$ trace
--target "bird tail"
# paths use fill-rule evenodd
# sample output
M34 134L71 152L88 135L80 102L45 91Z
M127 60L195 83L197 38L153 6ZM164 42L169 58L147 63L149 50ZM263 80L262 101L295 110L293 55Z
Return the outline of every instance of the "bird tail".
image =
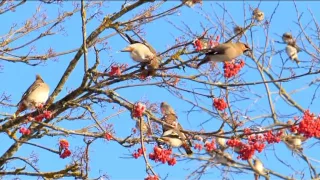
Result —
M130 43L130 44L134 44L136 42L127 34L125 34L126 37Z
M189 156L193 154L193 151L192 151L190 146L185 142L184 143L182 146L183 147L187 154L188 156L189 154Z
M201 65L206 63L209 62L209 58L205 58L201 60L200 63L198 63L196 67L199 68Z

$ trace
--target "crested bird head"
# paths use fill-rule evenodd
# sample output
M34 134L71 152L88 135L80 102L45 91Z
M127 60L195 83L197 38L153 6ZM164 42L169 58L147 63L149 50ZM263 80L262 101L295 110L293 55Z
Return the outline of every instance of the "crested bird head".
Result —
M252 51L250 47L246 44L244 43L239 42L237 43L236 43L240 48L242 51L243 52Z
M289 32L285 32L287 33L284 33L282 37L286 39L292 39L292 34Z
M128 46L122 50L120 51L123 52L132 52L134 49L132 45L130 45Z
M36 80L40 80L40 81L44 82L42 78L38 73L36 76Z

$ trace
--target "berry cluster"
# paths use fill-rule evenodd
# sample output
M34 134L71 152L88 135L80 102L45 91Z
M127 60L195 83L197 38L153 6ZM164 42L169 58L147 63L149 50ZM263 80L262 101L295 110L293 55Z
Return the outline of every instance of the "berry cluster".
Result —
M224 77L229 78L234 76L243 68L245 64L243 60L242 61L241 59L239 63L231 62L224 62L224 67L223 65L224 73Z
M43 111L43 113L36 116L34 119L39 122L43 122L42 121L44 118L49 119L50 119L52 115L51 112L52 111Z
M215 98L213 102L214 107L219 110L221 111L225 109L226 107L227 109L227 105L225 101L221 98Z
M109 141L113 139L112 135L108 132L106 132L105 134L105 138L108 142Z
M194 145L194 149L199 150L197 151L201 151L203 147L201 144L197 143Z
M131 155L136 159L143 155L143 150L140 148ZM144 150L145 152L145 149Z
M275 134L273 134L273 133L270 129L268 132L264 133L265 140L269 143L268 144L274 143L278 143L282 140L281 139L280 137L283 135L283 131L279 131Z
M210 39L209 41L202 39L203 40L199 39L197 39L193 42L194 48L195 46L196 51L200 51L204 49L209 49L214 47L218 45L219 45L220 36L217 36L215 40Z
M154 176L150 175L143 180L159 180L159 177L155 175Z
M228 146L236 148L238 153L239 153L238 159L246 160L251 159L255 152L255 151L262 152L266 145L265 142L268 142L268 144L275 143L279 143L281 140L281 136L283 135L283 131L279 131L275 133L273 133L270 129L268 132L264 133L258 133L256 134L252 132L249 128L245 128L244 130L244 134L247 135L247 143L242 142L238 139L232 138L226 142Z
M163 163L163 164L167 162L168 164L168 165L172 166L176 164L176 158L174 157L170 157L172 154L172 150L170 149L163 149L157 146L155 146L153 150L154 150L154 152L149 154L149 159L156 161L154 162L159 162L159 161Z
M146 109L146 105L143 104L139 102L140 103L136 103L133 108L133 117L139 118L143 116L143 112L144 113Z
M20 133L24 135L30 135L31 132L30 129L24 128L26 127L21 127L19 130Z
M314 137L319 138L320 136L320 117L315 117L315 114L309 112L311 111L307 110L306 110L303 115L302 120L296 128L297 132L304 135L304 137L309 138Z
M215 142L213 138L211 142L206 142L204 146L205 147L207 152L210 152L216 149Z
M109 76L120 76L123 70L127 68L128 65L126 64L124 65L113 65L112 64L111 69L109 73Z
M69 143L66 139L62 139L59 141L60 157L61 158L63 159L70 156L71 155L71 151L69 149Z

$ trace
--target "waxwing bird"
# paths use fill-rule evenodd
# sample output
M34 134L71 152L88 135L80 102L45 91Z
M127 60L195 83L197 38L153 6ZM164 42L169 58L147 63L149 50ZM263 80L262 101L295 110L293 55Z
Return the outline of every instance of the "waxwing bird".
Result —
M27 109L32 109L37 107L41 104L44 104L48 98L50 89L48 85L44 82L40 75L36 75L36 79L33 84L29 87L23 95L19 103L17 104L18 108L14 115L15 118L20 112L22 112Z
M264 20L264 13L260 10L257 8L253 11L252 16L253 14L253 19L258 20L256 21L260 21L259 22Z
M290 59L294 61L298 64L300 63L299 59L298 58L298 52L297 48L296 48L293 46L288 44L286 47L286 52Z
M232 158L232 156L228 153L225 152L225 153L218 149L217 152L214 152L214 159L217 164L221 164L229 166L235 164L231 162Z
M163 142L172 147L183 147L186 152L188 155L192 155L193 153L190 146L189 145L187 141L186 137L183 133L176 129L170 129L166 131L165 131L162 135L158 140L158 141Z
M137 62L147 63L151 61L155 56L155 55L152 51L149 46L148 46L144 43L137 41L133 40L129 35L125 34L130 43L127 47L120 51L125 52L130 52L130 55L133 60Z
M262 163L259 159L255 159L254 162L254 167L256 172L257 172L259 173L254 173L255 180L258 180L261 174L265 174L264 169L264 167Z
M160 105L161 111L163 115L167 115L171 114L176 116L176 114L174 110L168 103L164 102L163 101Z
M174 110L170 105L165 102L163 102L160 104L160 108L162 115L163 113L163 117L162 120L166 122L168 124L173 125L171 126L175 126L180 129L181 129L181 125L177 122L177 118L178 118ZM166 130L172 129L172 127L165 125L163 125L163 132L168 131ZM180 127L177 127L178 126Z
M251 51L251 50L248 45L240 42L232 43L233 42L230 42L226 43L220 44L214 47L208 52L204 58L197 66L198 69L201 65L210 61L219 62L231 61L232 60L243 54L244 52Z
M188 142L188 146L191 147L192 147L192 144L189 138L187 138L185 134L179 131L183 130L182 126L181 125L177 120L178 118L174 110L168 103L164 102L162 102L160 106L161 113L163 114L162 120L166 123L175 127L174 129L178 130L181 135L179 136L183 136L186 141ZM173 128L167 125L163 125L162 128L164 133L165 132L169 130L173 129Z
M130 52L130 55L131 57L134 61L142 63L141 65L141 69L144 70L146 65L147 67L148 71L143 71L142 74L146 77L150 75L154 75L156 71L159 67L161 59L156 56L156 51L150 46L146 43L140 42L132 39L129 35L125 34L130 44L130 45L123 49L122 52Z
M239 34L241 37L244 33L244 28L239 26L236 26L233 28L234 34Z
M287 44L287 45L291 45L293 47L298 51L296 52L300 52L301 50L299 46L297 46L296 41L293 37L291 33L289 32L287 32L283 34L282 37L283 42Z
M198 3L202 4L202 0L183 0L183 3L189 7L193 7L194 5Z
M225 138L217 137L216 136L216 141L218 145L220 150L223 151L227 148L226 141L226 139ZM217 134L219 135L223 135L224 131L222 130Z
M300 151L300 153L303 149L302 146L302 142L304 142L307 138L304 137L299 135L288 135L284 137L283 140L288 148L294 151Z

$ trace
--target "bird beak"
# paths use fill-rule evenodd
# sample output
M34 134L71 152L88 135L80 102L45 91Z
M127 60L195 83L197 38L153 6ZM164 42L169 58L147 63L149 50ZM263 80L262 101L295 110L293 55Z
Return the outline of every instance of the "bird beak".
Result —
M132 52L133 50L133 48L129 46L128 46L122 50L120 51L123 52Z
M252 52L252 49L249 48L244 51L246 52Z

